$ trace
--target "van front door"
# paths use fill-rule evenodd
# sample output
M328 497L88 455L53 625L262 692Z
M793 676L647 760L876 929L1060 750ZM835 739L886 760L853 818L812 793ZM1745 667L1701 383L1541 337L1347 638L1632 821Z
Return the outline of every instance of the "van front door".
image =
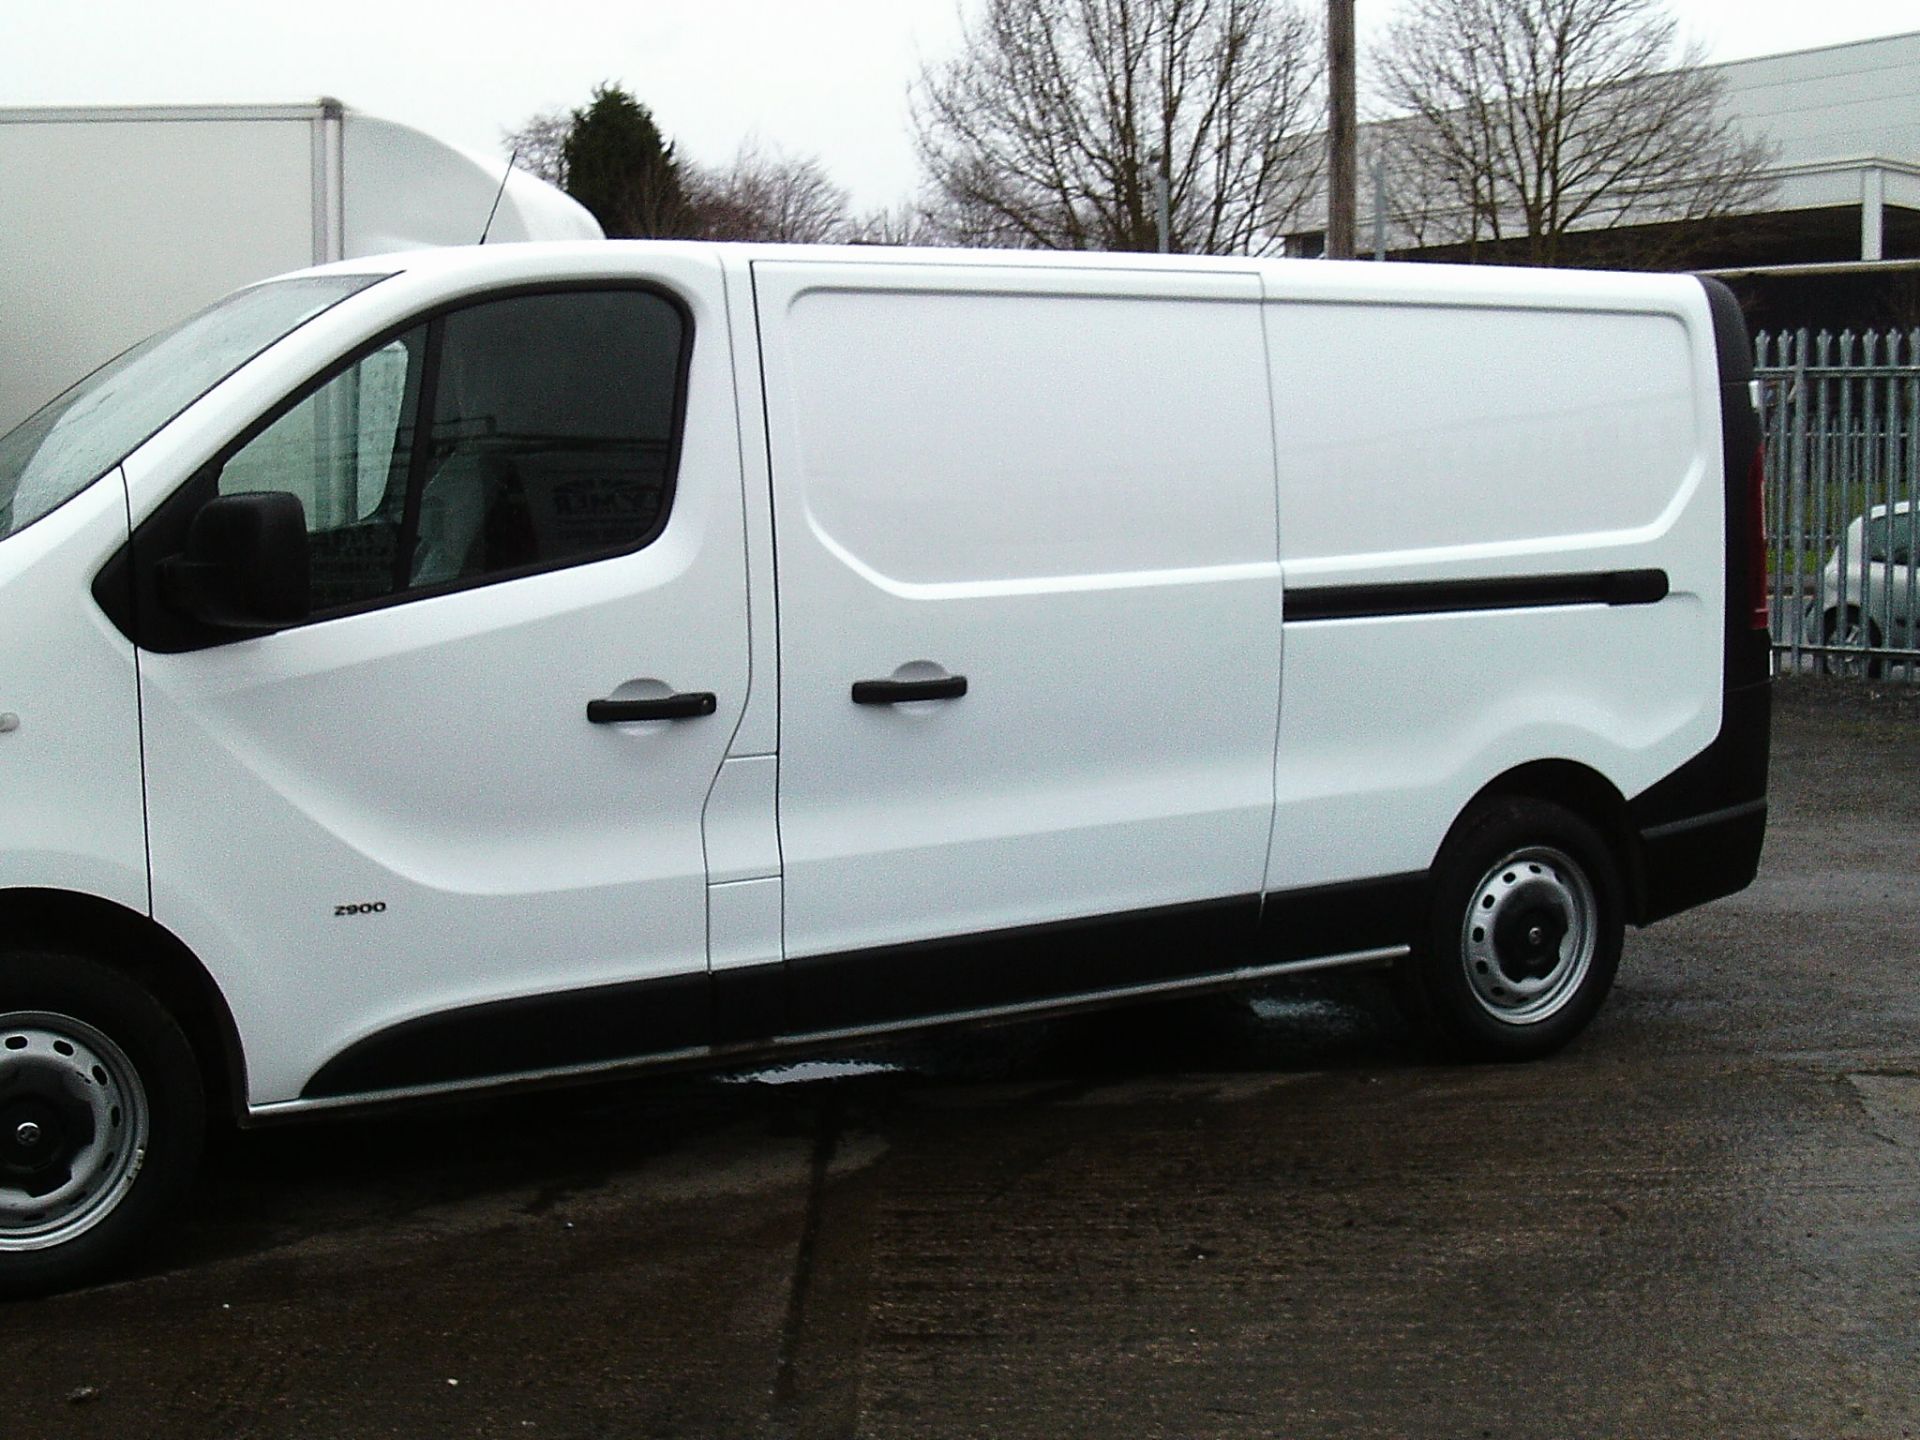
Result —
M572 286L465 301L406 321L239 438L139 529L135 567L147 580L141 674L155 914L213 968L236 1014L255 1106L586 1068L706 1044L709 1020L701 809L746 699L746 607L739 463L718 268L693 258L666 262L675 285ZM255 638L197 628L161 606L151 576L211 496L266 490L298 494L311 532L313 619Z

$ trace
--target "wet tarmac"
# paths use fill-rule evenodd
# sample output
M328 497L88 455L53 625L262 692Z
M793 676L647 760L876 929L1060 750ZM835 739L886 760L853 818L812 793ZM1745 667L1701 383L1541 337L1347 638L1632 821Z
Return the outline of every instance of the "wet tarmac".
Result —
M1920 1436L1920 694L1799 678L1778 687L1772 827L1760 882L1742 895L1631 936L1614 997L1586 1037L1553 1061L1518 1068L1435 1065L1413 1044L1376 979L1358 976L831 1055L820 1064L647 1081L231 1138L212 1159L193 1213L143 1275L82 1293L0 1309L0 1437L1252 1436Z

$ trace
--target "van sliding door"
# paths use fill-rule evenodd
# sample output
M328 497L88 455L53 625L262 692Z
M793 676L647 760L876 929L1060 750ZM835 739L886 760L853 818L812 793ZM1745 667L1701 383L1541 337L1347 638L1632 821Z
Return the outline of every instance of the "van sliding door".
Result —
M785 936L795 1028L832 1028L1142 985L1233 963L1218 946L1158 940L1170 917L1250 928L1266 857L1280 664L1280 602L1272 441L1256 277L977 265L762 263L754 267L767 391L780 612L781 742L779 817L785 877ZM983 939L985 948L900 948L960 937ZM1086 925L1099 916L1140 922L1146 930Z

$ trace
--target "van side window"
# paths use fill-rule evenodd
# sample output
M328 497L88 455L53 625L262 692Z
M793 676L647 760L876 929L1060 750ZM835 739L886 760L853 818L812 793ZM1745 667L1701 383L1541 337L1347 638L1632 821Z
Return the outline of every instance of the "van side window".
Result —
M638 291L560 293L505 299L446 316L409 584L423 587L532 567L544 568L632 548L656 533L664 514L670 476L683 322L675 309L660 296Z
M362 357L272 423L225 462L217 487L221 494L279 490L292 492L303 502L310 539L314 611L325 612L393 594L412 447L410 416L416 406L427 333L424 326Z
M1884 564L1889 560L1890 525L1887 517L1882 516L1869 519L1866 529L1866 545L1869 563Z
M445 314L362 355L288 410L226 460L218 480L219 494L282 489L298 495L307 513L316 616L410 592L449 589L619 553L649 541L664 523L673 476L685 329L679 310L652 291L559 291L493 300Z

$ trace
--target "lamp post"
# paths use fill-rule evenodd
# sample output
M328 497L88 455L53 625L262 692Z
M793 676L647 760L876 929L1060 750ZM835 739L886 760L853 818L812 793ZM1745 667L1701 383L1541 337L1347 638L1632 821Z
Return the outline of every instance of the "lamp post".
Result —
M1329 99L1328 214L1325 254L1330 259L1352 259L1355 254L1355 197L1356 163L1354 0L1328 0L1328 95Z
M1170 187L1166 151L1156 150L1149 154L1148 160L1152 171L1152 191L1155 208L1154 215L1158 252L1169 253L1171 234Z

